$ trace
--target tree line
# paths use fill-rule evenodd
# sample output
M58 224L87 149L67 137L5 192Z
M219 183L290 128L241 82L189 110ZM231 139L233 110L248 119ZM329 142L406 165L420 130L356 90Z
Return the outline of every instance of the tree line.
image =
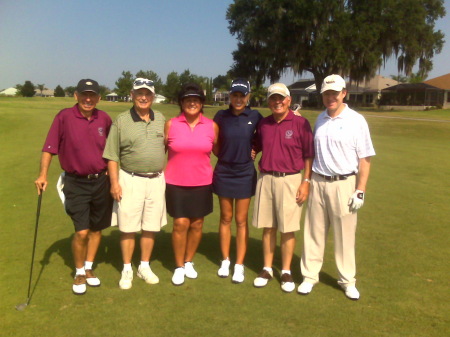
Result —
M166 97L166 101L172 103L177 103L177 95L183 85L187 83L197 83L205 90L206 100L207 103L213 103L213 92L217 90L228 90L232 80L228 75L220 75L214 78L214 79L193 74L188 69L179 74L175 71L168 73L165 84L157 73L151 70L143 71L142 69L133 75L130 71L122 71L121 75L115 82L115 88L111 89L104 85L100 85L100 94L104 100L107 95L113 92L123 99L125 99L129 96L134 80L139 77L145 78L153 80L156 93ZM25 97L32 97L36 95L36 91L39 90L38 94L42 94L44 90L48 90L44 84L40 84L34 85L31 81L27 80L24 84L17 84L16 88L18 91L18 95ZM75 85L62 88L59 84L54 90L54 96L58 97L73 96L76 89Z

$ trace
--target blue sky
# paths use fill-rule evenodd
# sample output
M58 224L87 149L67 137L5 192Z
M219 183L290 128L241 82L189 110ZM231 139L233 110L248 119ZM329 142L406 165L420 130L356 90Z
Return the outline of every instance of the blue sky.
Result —
M237 41L229 32L225 14L231 0L168 0L164 1L144 0L125 1L121 0L66 0L0 0L0 90L30 80L35 84L44 83L47 88L53 89L59 84L64 87L75 84L82 78L90 77L111 88L123 70L129 70L134 74L140 70L154 70L165 82L167 74L173 71L180 73L187 69L194 74L213 78L226 73L232 64L232 51L236 49ZM434 68L428 78L450 73L450 42L445 44L443 51L434 58ZM450 41L450 14L437 22L437 27L445 33L446 40ZM398 73L392 59L380 73L386 76ZM287 73L282 79L287 85L299 78ZM450 13L450 0L445 0L446 10ZM312 77L304 74L304 78Z

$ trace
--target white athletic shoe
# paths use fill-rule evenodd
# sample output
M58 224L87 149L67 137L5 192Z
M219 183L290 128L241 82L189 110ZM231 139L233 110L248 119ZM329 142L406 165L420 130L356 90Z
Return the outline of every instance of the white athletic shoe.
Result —
M299 286L297 290L298 293L302 295L307 295L311 292L314 285L314 284L304 281L299 285Z
M133 275L133 271L131 270L127 270L129 271L122 271L121 276L121 278L119 282L119 287L124 290L129 289L132 287Z
M354 285L350 286L349 286L344 289L346 297L350 299L355 301L359 299L360 297L359 291L357 289Z
M146 283L151 284L155 284L159 283L159 279L158 276L153 273L150 267L145 267L139 266L137 274L138 277L144 280L145 280Z
M245 277L244 274L244 265L239 264L235 264L234 268L234 272L232 278L232 282L237 284L243 282Z
M177 286L183 284L185 280L185 271L183 267L180 267L175 269L172 279L172 283Z
M263 269L258 275L256 279L255 277L254 284L254 286L258 288L260 288L266 286L269 281L273 278L273 271L269 272L267 270Z
M102 284L101 283L98 277L95 276L92 269L87 269L85 270L86 274L86 283L91 287L98 287Z
M72 289L74 294L79 295L85 294L86 292L86 275L82 275L79 274L75 275L74 281Z
M185 274L185 276L191 279L196 279L198 276L198 274L194 268L194 263L192 262L185 262L184 268Z
M230 262L229 260L222 260L221 265L217 273L219 277L224 278L228 277L229 276L229 272Z
M292 275L287 273L283 273L281 277L281 287L282 291L289 293L293 291L295 288L295 284L293 280Z

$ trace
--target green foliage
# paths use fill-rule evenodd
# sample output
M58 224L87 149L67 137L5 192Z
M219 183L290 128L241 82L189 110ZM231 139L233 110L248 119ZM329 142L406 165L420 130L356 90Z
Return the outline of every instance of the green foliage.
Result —
M431 69L433 55L441 51L445 35L434 27L435 21L445 15L443 0L408 0L406 5L404 0L369 1L365 0L348 1L344 0L333 1L325 0L310 1L300 0L236 0L228 7L227 16L230 32L238 38L238 49L233 53L234 63L230 71L234 75L249 77L258 87L267 78L275 82L286 69L292 69L297 75L308 71L314 75L316 86L320 87L323 78L332 73L337 73L357 81L371 78L382 63L391 56L397 57L399 70L410 74L413 66L418 62L421 74Z
M137 79L139 77L149 79L153 81L155 85L155 90L157 94L162 94L163 90L163 83L161 79L157 74L156 72L150 71L152 70L146 71L141 70L135 74Z
M43 90L47 89L45 88L45 84L37 84L36 87L37 90L38 88L40 92L40 96L42 96Z
M66 93L67 96L69 97L73 97L76 90L76 87L74 86L69 86L64 89Z
M100 91L100 95L102 100L105 100L106 99L106 95L110 93L111 91L107 86L103 85L99 85Z
M54 91L54 97L65 97L65 93L63 88L59 85L58 84Z
M133 86L133 82L134 78L130 71L123 71L122 74L115 83L116 87L115 91L119 97L124 97L129 95L131 91Z
M177 103L177 101L178 93L181 87L180 80L178 73L173 71L167 75L166 82L163 92L168 101L172 103Z
M26 81L22 87L21 85L20 92L23 97L33 97L35 94L35 86L33 85L31 81Z
M206 91L205 98L205 103L208 104L212 104L213 102L213 81L211 77L210 79L206 79L206 82L204 87L205 93Z
M213 79L213 87L218 90L229 90L229 88L231 84L232 79L227 75L219 75Z

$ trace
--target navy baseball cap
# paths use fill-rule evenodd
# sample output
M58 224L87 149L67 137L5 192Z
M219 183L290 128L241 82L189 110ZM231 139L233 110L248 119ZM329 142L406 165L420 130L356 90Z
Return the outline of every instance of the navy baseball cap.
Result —
M80 93L87 91L91 91L97 94L98 95L100 91L99 85L97 81L90 79L83 79L79 81L76 90L79 94Z
M230 94L234 92L241 92L244 96L248 95L251 91L250 84L246 79L240 78L236 78L238 79L233 80L230 88Z

